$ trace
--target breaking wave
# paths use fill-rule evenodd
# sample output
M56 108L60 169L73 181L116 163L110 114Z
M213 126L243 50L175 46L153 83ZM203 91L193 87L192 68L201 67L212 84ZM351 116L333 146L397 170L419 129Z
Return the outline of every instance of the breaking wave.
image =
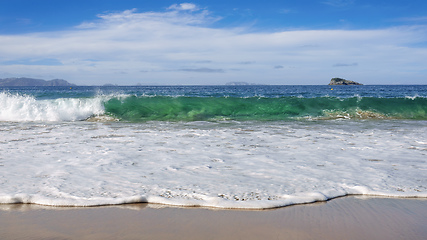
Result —
M27 121L71 121L84 120L94 115L100 115L104 113L104 108L103 104L104 100L102 97L88 98L63 98L42 100L38 100L32 96L26 95L12 94L5 92L0 92L0 121L24 122Z
M12 94L7 92L0 92L0 121L20 122L25 121L78 121L82 120L97 121L111 121L116 120L136 122L153 121L200 121L233 120L243 121L250 120L260 121L279 120L324 119L404 119L427 120L427 98L420 97L408 98L386 98L364 97L339 98L335 97L316 97L312 98L292 97L271 98L253 97L246 98L236 97L183 97L156 96L112 95L108 96L102 95L84 98L37 99L29 95Z
M122 120L131 121L146 121L150 120L171 121L188 121L225 119L238 120L276 120L299 119L334 119L338 118L357 119L386 119L390 118L405 119L416 119L420 120L427 119L427 98L384 98L360 97L344 98L328 97L306 98L291 97L273 98L260 98L256 97L248 98L216 97L166 97L162 96L150 97L142 97L132 96L123 99L113 98L105 102L105 111L110 114Z

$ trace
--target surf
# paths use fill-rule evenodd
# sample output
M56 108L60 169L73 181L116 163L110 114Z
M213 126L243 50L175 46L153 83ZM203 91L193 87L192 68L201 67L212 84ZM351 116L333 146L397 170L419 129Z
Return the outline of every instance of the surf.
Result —
M108 94L95 94L94 96L80 97L38 98L32 95L19 93L10 93L5 91L0 93L0 121L21 122L37 121L41 122L70 121L90 121L101 122L116 121L135 122L158 121L217 121L226 120L249 121L285 121L351 119L394 119L427 120L427 97L400 97L388 98L355 96L346 98L332 96L312 97L287 96L281 97L248 97L206 96L202 97L188 96L137 95L112 93Z
M199 121L226 120L258 120L262 121L277 120L326 119L336 119L340 118L353 119L412 119L423 120L427 119L427 99L417 97L412 99L408 98L385 98L363 97L340 98L334 97L318 97L312 98L290 97L271 98L255 97L244 98L240 97L198 97L138 96L132 96L125 98L113 98L104 103L105 112L122 120L135 122L144 121Z
M104 108L103 104L104 100L102 97L88 98L68 98L46 99L41 100L34 97L35 96L20 94L14 94L6 92L0 92L0 121L20 122L35 121L43 122L66 121L76 121L88 119L92 116L101 115L104 113Z

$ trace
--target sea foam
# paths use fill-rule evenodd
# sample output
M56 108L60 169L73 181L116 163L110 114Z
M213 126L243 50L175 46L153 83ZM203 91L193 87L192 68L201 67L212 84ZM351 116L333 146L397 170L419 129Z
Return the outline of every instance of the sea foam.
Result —
M80 121L76 122L48 123L27 122L16 125L6 122L0 124L0 171L0 203L30 203L55 206L90 206L144 202L184 206L202 206L207 207L261 209L328 200L337 197L355 194L400 197L427 197L426 180L425 137L427 126L425 121L384 120L380 123L373 121L337 121L310 122L247 122L243 125L238 122L148 122L141 124L119 122L99 123Z
M145 202L184 206L262 209L327 200L337 197L356 194L398 197L427 197L426 161L427 111L426 87L390 86L337 87L332 91L326 86L258 86L237 88L215 87L124 87L102 88L95 87L57 88L11 88L0 93L0 204L24 203L54 206L91 206ZM421 97L404 98L413 94ZM383 87L387 96L380 91Z
M13 94L5 92L0 92L0 121L22 122L25 121L70 121L83 120L95 115L99 115L104 113L103 101L106 100L101 97L89 98L64 98L41 100L36 99L32 96L26 95Z

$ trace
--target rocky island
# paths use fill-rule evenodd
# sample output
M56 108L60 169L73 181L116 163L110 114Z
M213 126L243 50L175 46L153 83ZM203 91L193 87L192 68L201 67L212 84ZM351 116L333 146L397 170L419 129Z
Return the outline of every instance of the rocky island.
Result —
M77 86L74 84L68 83L67 81L60 79L55 79L47 81L46 80L29 78L7 78L3 79L0 79L0 87L17 87L38 86Z
M363 84L353 81L347 80L340 78L332 78L329 84L327 85L363 85Z

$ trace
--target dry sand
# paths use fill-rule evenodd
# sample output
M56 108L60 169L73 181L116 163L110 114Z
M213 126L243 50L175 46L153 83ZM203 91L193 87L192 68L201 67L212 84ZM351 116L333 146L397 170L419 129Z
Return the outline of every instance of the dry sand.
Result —
M169 239L292 239L427 239L427 199L368 198L364 197L353 196L336 199L322 203L292 206L278 209L258 211L222 210L195 208L179 208L142 204L102 207L80 208L52 208L33 205L0 205L0 240L17 239Z

